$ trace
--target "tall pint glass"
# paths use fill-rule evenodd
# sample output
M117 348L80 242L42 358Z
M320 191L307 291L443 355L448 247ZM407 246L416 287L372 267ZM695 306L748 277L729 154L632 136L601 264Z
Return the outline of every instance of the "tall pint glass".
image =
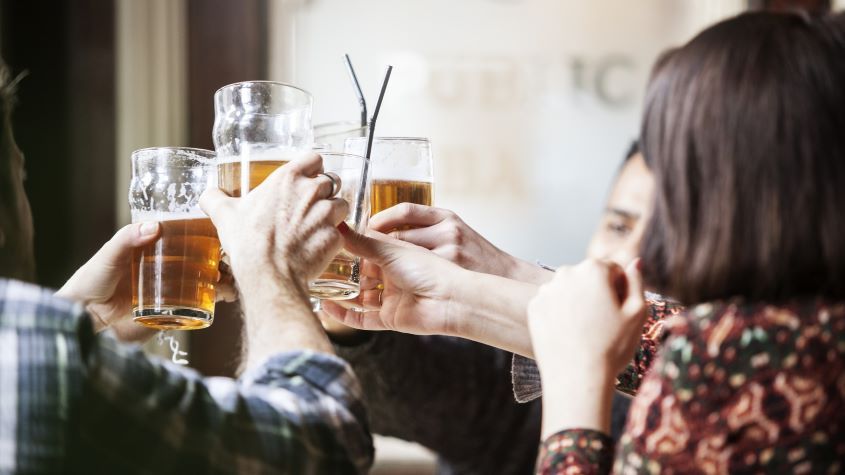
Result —
M217 279L220 245L216 230L209 219L199 208L199 199L204 190L216 183L216 164L214 152L199 149L162 147L138 150L132 153L132 176L129 193L132 222L159 221L162 235L153 243L134 250L131 263L133 316L135 321L146 326L162 330L177 329L188 330L205 328L212 324L215 304L215 283Z
M277 168L289 162L296 153L310 150L313 142L313 135L311 119L313 99L308 92L290 85L268 81L253 81L227 85L217 91L214 96L215 116L213 139L218 158L218 182L220 189L232 196L243 196L258 185Z
M386 137L374 137L370 159L372 168L371 183L371 215L403 202L431 205L433 200L433 167L431 149L429 139L423 138ZM345 152L365 156L368 137L348 138L345 143Z

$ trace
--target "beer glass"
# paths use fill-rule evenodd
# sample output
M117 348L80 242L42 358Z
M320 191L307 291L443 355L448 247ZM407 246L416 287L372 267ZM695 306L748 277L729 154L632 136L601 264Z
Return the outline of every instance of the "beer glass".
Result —
M318 124L313 127L313 133L315 142L327 145L333 151L343 151L346 139L366 136L369 129L368 125L361 125L359 121L341 121L339 122L334 122Z
M213 139L218 158L218 186L230 196L241 196L257 186L277 168L290 161L296 153L310 150L313 142L311 117L313 100L308 92L290 85L268 81L254 81L231 84L218 90L214 95L215 115Z
M322 152L324 171L336 174L341 179L341 187L336 196L349 202L349 213L345 221L350 229L363 234L366 227L369 214L369 167L368 160L361 156L346 153ZM359 271L360 258L342 249L317 279L309 283L311 297L327 300L346 300L356 298L360 292Z
M163 147L138 150L131 155L132 177L128 196L133 223L148 221L160 221L161 231L159 239L149 245L133 250L131 266L133 316L135 321L146 326L162 330L179 329L188 330L205 328L212 324L215 304L215 284L217 280L220 245L216 230L209 219L200 209L198 203L201 195L208 186L214 186L216 179L216 164L214 152L198 149Z
M433 167L431 149L429 140L425 138L380 137L374 139L370 158L372 167L371 184L371 215L403 202L432 206L433 196ZM367 137L346 139L345 152L366 155Z

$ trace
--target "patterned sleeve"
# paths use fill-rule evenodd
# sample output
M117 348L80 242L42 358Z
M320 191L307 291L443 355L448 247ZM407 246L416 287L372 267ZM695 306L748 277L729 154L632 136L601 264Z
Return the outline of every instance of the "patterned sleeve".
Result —
M643 328L643 332L640 344L636 351L633 359L617 377L616 389L626 394L635 395L640 384L656 356L665 334L664 327L666 319L679 313L683 308L678 304L651 293L646 292L646 298L649 314ZM519 402L528 402L540 397L542 393L542 383L539 371L534 360L514 354L512 362L512 382L515 399Z
M537 475L570 474L606 474L610 472L613 460L613 441L608 435L598 431L583 429L567 429L548 437L541 445L536 471Z
M359 386L347 364L335 356L301 351L278 354L237 381L226 378L204 378L195 372L164 361L147 358L138 347L122 345L108 336L97 335L85 357L86 378L79 413L82 450L90 460L108 460L111 472L117 468L148 473L169 473L179 466L191 473L225 472L230 473L364 473L372 463L373 451ZM96 442L103 434L109 434L108 443ZM95 473L107 468L88 465Z
M347 364L335 356L308 352L279 353L237 381L225 378L204 378L192 370L146 356L139 347L121 344L106 334L94 334L91 322L80 306L53 297L51 292L33 286L0 280L0 473L346 473L364 473L372 463L373 451L358 383Z

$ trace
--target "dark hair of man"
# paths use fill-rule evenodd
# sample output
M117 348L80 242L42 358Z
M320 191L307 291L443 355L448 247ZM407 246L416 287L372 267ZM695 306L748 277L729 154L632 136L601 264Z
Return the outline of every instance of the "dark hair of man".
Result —
M14 101L16 87L18 80L12 80L10 73L2 59L0 59L0 204L4 203L4 190L8 193L12 193L13 187L7 181L12 179L8 175L9 161L10 157L8 156L10 143L6 143L12 138L9 130L11 118L11 111Z
M688 304L740 296L750 300L778 302L804 296L822 296L833 299L845 299L845 81L845 50L832 19L813 19L798 14L746 13L706 29L654 70L648 89L641 135L642 150L656 179L655 208L643 240L642 255L646 280L651 286Z

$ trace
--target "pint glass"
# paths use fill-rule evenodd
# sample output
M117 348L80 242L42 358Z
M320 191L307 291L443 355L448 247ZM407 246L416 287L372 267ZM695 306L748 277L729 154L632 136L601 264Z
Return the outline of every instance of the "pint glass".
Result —
M133 315L136 322L157 329L200 329L210 326L213 320L220 245L216 230L209 219L199 208L198 201L204 190L216 182L216 165L214 152L198 149L165 147L136 150L131 156L132 176L129 193L129 201L133 223L148 221L160 221L161 231L159 239L149 245L133 250L131 266Z
M431 206L433 199L433 166L429 139L421 138L383 137L374 139L370 158L372 167L371 184L371 215L403 202L407 202ZM346 139L345 152L361 155L366 155L367 137Z
M361 156L344 153L322 152L324 171L336 174L341 180L341 187L336 196L349 202L349 213L345 221L350 229L363 234L366 227L369 213L369 192L368 181L369 171L368 160ZM342 249L333 259L329 265L320 276L308 285L312 297L327 300L346 300L356 298L360 291L359 270L360 258Z
M313 142L311 117L313 100L309 93L301 89L282 83L266 81L255 81L230 84L218 90L214 95L215 115L213 139L218 158L218 184L221 190L232 196L242 196L257 186L277 168L287 163L296 153L310 150Z

